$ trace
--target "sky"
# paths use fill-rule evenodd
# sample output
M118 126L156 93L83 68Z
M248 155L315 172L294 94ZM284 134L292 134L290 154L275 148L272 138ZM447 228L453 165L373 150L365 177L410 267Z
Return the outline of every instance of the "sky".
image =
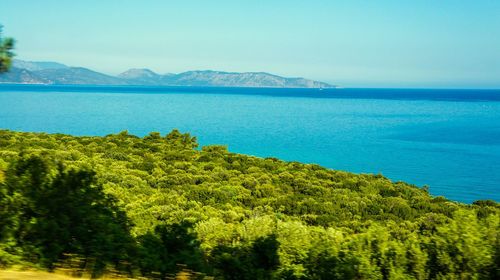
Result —
M216 0L184 1L73 0L0 0L0 23L4 26L3 35L17 39L16 52L18 59L34 61L56 61L72 66L79 66L114 75L131 68L148 68L159 73L176 73L191 70L215 70L240 72L263 71L285 76L315 79L346 87L487 88L500 88L500 0L384 1L346 1L254 0L228 1Z

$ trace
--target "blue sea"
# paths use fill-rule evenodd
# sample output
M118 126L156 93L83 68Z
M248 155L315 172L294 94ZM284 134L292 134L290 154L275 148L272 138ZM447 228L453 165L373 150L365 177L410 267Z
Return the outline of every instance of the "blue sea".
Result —
M432 194L467 203L481 199L500 201L500 90L369 89L278 89L234 88L167 87L40 86L31 85L1 85L0 90L0 129L80 135L104 135L127 130L131 133L142 136L154 130L164 134L175 128L196 135L201 145L226 144L230 151L263 157L275 157L285 160L319 164L329 168L361 173L380 173L395 181L401 180L420 186L428 185Z

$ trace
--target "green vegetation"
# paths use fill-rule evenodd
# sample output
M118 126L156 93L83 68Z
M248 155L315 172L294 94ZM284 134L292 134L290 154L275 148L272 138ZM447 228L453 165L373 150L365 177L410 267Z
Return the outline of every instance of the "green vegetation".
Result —
M11 38L2 38L2 25L0 25L0 73L8 71L11 65L14 54L12 51L14 47L14 40Z
M198 149L195 137L174 130L164 137L154 132L141 139L126 132L102 137L77 137L59 134L25 133L0 130L0 265L22 264L51 269L61 266L75 266L97 276L106 271L115 270L127 275L163 278L182 271L193 278L214 277L218 279L500 279L500 205L492 201L480 201L467 205L449 201L442 197L431 197L426 190L401 182L394 183L380 175L355 174L327 169L317 165L260 158L231 153L223 146L208 146Z

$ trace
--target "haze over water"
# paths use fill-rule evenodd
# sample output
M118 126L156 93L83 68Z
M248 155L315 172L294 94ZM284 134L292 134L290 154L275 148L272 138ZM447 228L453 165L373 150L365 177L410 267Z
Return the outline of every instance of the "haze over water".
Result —
M481 199L500 200L500 90L416 90L338 89L334 90L189 88L38 86L0 86L0 129L83 135L104 135L125 130L142 137L152 131L158 131L164 134L175 128L196 135L201 145L218 144L228 145L230 151L264 157L275 157L285 160L315 163L331 168L360 173L381 173L393 180L401 180L421 186L429 184L432 195L443 195L450 199L465 202Z

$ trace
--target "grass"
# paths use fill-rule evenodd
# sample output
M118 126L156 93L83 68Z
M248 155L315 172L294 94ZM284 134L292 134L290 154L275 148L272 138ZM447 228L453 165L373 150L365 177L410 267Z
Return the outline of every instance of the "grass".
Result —
M50 280L63 280L90 279L89 276L76 277L70 276L72 271L68 270L61 269L54 272L49 272L37 270L29 269L25 270L15 269L4 269L0 271L0 280L12 280L27 279ZM193 274L189 271L182 271L173 277L167 279L178 280L188 280L193 279ZM144 280L147 278L129 278L117 276L109 275L105 275L98 279L105 280L123 280L127 279L132 280ZM211 277L206 277L203 279L212 280L214 279Z
M89 277L83 277L81 278L69 276L70 273L63 271L49 272L34 270L0 270L0 280L10 280L27 279L50 280L66 280L85 279L89 279ZM123 278L111 276L104 276L100 279L108 280L129 279L131 278Z

